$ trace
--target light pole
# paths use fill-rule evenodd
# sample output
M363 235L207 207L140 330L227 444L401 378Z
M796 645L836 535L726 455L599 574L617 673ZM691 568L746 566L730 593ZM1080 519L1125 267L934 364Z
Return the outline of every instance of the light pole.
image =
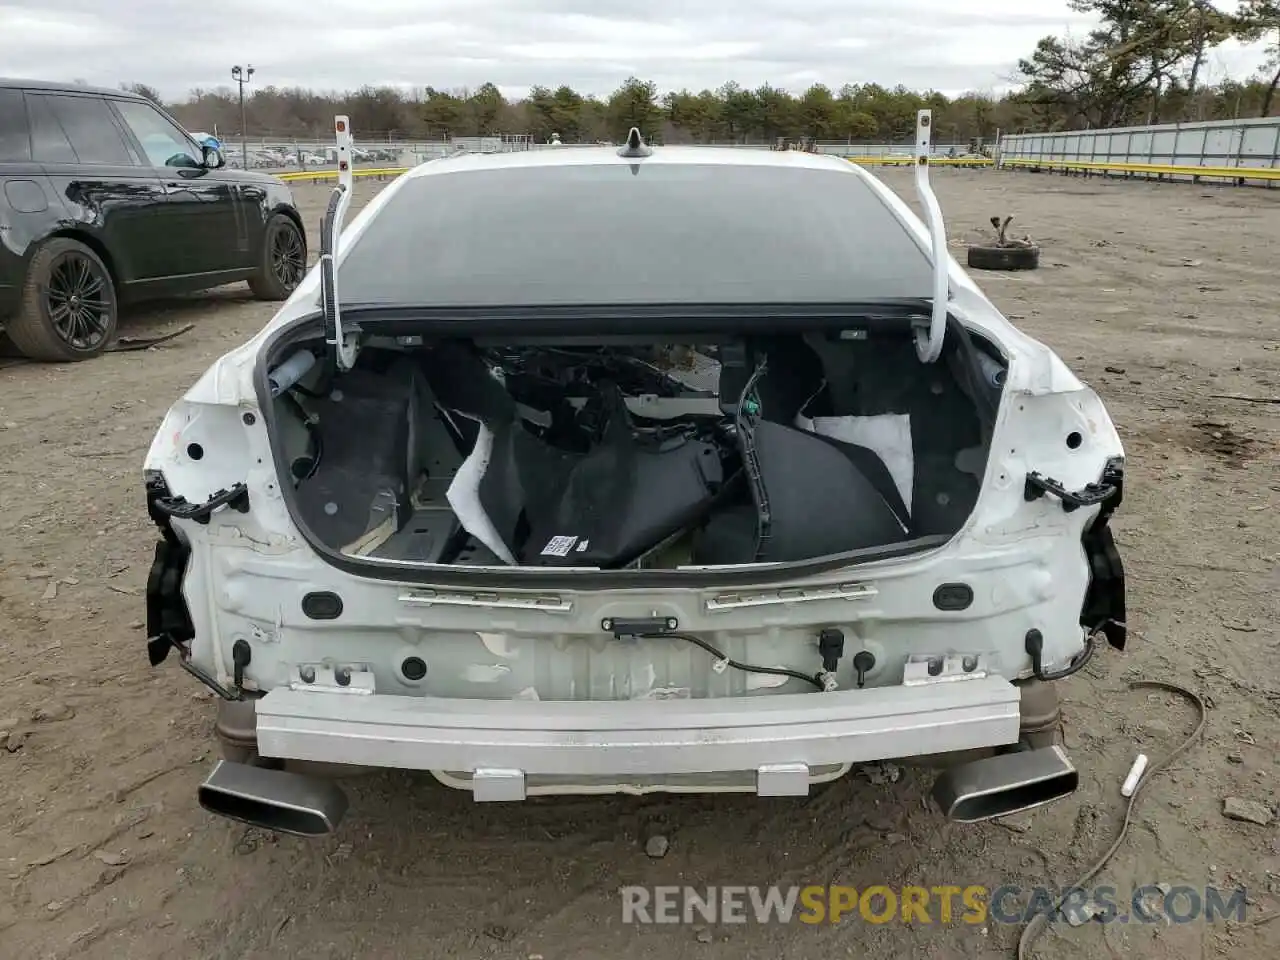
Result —
M241 123L242 149L242 164L244 169L248 169L247 154L247 126L244 93L244 86L250 82L255 70L252 65L247 65L244 69L239 65L234 65L231 69L231 75L239 87L239 99Z

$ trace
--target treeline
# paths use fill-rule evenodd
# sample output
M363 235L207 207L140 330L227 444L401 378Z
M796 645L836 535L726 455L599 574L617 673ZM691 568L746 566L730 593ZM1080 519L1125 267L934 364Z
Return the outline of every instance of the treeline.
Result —
M1099 25L1081 38L1043 37L1029 57L1019 62L1019 77L1026 84L1016 96L1047 121L1067 128L1100 127L1175 119L1211 119L1270 115L1277 106L1277 89L1280 85L1280 0L1241 0L1228 11L1210 0L1068 0L1072 9L1098 17ZM1204 75L1214 50L1231 39L1263 44L1266 55L1263 77L1241 89L1235 84L1203 90Z
M665 143L711 142L768 143L779 137L861 142L902 142L911 139L918 108L933 108L936 142L963 143L997 133L1262 116L1280 112L1280 0L1243 0L1230 15L1207 0L1070 0L1072 8L1100 17L1100 26L1082 38L1045 37L1018 67L1019 88L1001 96L973 93L955 97L875 84L848 84L836 90L817 84L797 95L769 84L750 90L731 82L714 90L662 92L651 82L631 77L608 97L585 96L569 87L534 87L524 99L509 100L491 83L472 90L365 88L338 94L267 86L247 88L245 111L249 134L328 140L334 114L349 114L358 137L382 139L437 139L465 136L528 135L541 143L557 132L565 142L617 141L636 125L650 138ZM165 104L186 127L235 137L240 132L240 104L234 91L194 89L184 102ZM1213 50L1230 38L1268 43L1269 65L1260 78L1205 84L1204 77ZM136 84L131 87L156 98L152 89Z

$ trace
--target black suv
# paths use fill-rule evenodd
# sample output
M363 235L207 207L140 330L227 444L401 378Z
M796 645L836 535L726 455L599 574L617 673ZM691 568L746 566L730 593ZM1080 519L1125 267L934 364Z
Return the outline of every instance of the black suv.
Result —
M251 171L224 169L225 160L216 149L198 144L171 118L148 99L122 91L0 78L0 327L17 349L30 358L48 361L82 360L101 354L115 335L119 302L193 291L245 280L260 300L285 300L304 276L307 262L305 231L287 186L277 178Z

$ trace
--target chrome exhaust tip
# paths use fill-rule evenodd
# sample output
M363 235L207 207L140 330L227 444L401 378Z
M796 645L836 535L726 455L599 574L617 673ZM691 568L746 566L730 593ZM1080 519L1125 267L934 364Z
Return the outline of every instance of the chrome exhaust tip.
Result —
M345 794L336 784L285 771L273 770L221 759L198 789L198 802L203 809L226 818L277 832L307 837L316 837L334 833L349 804Z
M1061 747L1055 745L1046 748L1003 754L960 765L944 772L936 781L932 792L933 798L947 817L958 822L973 823L1037 808L1073 793L1078 788L1079 774Z

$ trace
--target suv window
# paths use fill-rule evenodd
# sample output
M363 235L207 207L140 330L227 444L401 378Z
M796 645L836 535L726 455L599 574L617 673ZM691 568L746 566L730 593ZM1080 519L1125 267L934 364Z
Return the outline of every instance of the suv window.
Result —
M200 167L204 157L195 150L189 138L173 123L151 105L145 102L120 100L115 102L117 109L141 145L149 163L153 166L184 167Z
M24 96L21 90L13 89L0 89L0 162L11 161L25 161L31 159L31 145Z
M33 143L36 159L51 162L78 162L88 164L132 165L135 161L113 118L109 105L104 99L92 97L42 94L28 96L32 111Z
M30 117L33 156L37 161L59 163L76 163L77 158L63 129L51 109L50 98L46 96L31 95L26 98Z

